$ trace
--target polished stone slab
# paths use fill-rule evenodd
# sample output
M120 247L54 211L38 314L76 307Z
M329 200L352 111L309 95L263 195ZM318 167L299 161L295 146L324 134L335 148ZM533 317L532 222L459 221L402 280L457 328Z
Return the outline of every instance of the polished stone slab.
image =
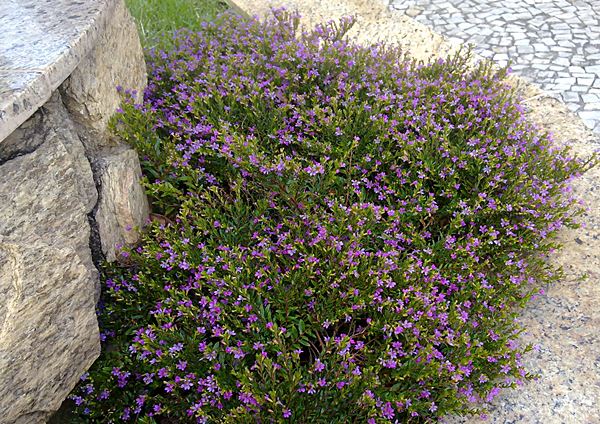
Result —
M51 94L70 74L91 49L98 36L106 26L107 22L118 2L113 0L1 0L0 8L0 143L49 99Z
M6 122L13 117L24 116L33 114L37 108L47 100L50 91L48 83L43 73L32 71L15 72L15 71L0 70L0 135L7 131L6 137L14 128Z

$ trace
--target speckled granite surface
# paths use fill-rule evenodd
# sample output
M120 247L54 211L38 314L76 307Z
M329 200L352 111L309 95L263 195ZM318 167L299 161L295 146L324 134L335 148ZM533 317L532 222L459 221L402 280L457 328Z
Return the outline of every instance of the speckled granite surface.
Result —
M51 93L64 81L94 44L98 34L105 27L114 7L119 3L115 0L0 0L0 142L29 117L50 98Z
M466 418L448 417L443 421L453 424L459 423L590 424L600 423L600 168L596 168L575 182L574 189L590 208L582 220L584 228L565 231L560 236L565 248L552 259L565 267L566 277L562 283L549 288L544 295L531 302L520 318L529 331L522 338L540 347L525 360L529 370L540 375L539 380L531 382L516 390L504 392L493 401L487 421L474 417ZM299 10L303 16L303 24L309 25L350 15L357 16L357 23L348 35L360 42L369 43L381 41L398 44L417 59L427 59L433 56L443 56L459 47L407 16L386 11L379 0L229 0L232 4L247 14L265 16L273 6ZM529 109L530 118L553 133L556 142L569 144L577 154L587 155L600 147L600 140L564 104L542 92L539 88L515 77L511 81L517 85Z
M114 257L115 246L134 241L131 228L141 227L147 220L148 205L139 182L141 172L136 152L107 133L107 123L122 100L115 86L121 85L141 93L146 85L146 66L136 27L122 0L0 0L0 424L43 424L60 405L101 352L95 306L99 297L98 260Z

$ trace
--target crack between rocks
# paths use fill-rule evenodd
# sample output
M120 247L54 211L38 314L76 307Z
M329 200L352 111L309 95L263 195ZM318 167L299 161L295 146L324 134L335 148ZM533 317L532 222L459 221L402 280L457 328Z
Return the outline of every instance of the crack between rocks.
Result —
M82 125L78 125L75 119L72 118L70 111L64 101L63 94L59 89L58 91L61 102L73 123L77 137L84 148L84 153L91 169L95 187L97 194L97 200L90 212L86 214L90 229L89 246L91 254L92 262L97 271L102 275L102 266L106 258L102 250L102 247L99 226L96 220L96 214L102 199L102 183L98 166L94 161L92 156L88 150L83 139L85 135L80 133L85 130Z
M52 96L46 103L38 108L26 122L16 129L3 140L0 141L0 166L20 157L28 155L33 153L44 144L49 135L44 131L48 129L46 126L49 115L45 107L48 104L52 102ZM33 134L41 134L43 131L45 134L38 143L23 143L11 141L11 137L14 133L22 131L17 137L22 138L35 139ZM26 125L27 121L32 124ZM26 126L24 130L22 126ZM52 131L51 127L49 130Z
M22 150L12 154L5 157L4 158L0 157L0 166L1 166L19 157L25 156L34 153L43 143L30 149Z
M99 226L96 220L96 214L102 199L102 182L97 167L92 160L88 157L86 151L86 157L91 167L93 178L97 193L97 200L93 208L87 215L88 221L90 228L90 234L89 245L92 257L92 261L97 270L102 274L102 263L105 262L106 258L102 250L102 247Z

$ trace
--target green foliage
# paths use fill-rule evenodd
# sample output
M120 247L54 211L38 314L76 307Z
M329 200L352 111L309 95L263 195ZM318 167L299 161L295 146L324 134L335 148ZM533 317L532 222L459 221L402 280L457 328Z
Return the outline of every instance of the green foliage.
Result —
M569 193L569 180L595 163L571 157L568 149L553 147L550 139L529 123L512 90L486 62L469 69L467 57L457 56L427 64L413 63L395 49L355 46L343 38L353 21L347 20L298 34L296 16L279 11L270 22L245 21L229 15L215 24L205 24L198 33L181 33L170 51L154 53L149 87L143 105L125 104L115 130L139 151L154 211L164 215L163 222L151 225L139 246L121 254L121 262L108 268L100 317L105 339L102 355L72 397L84 422L339 423L431 422L447 414L478 413L503 388L514 387L531 377L520 362L530 347L518 344L521 328L515 320L520 309L545 284L558 281L562 275L546 259L557 246L553 236L563 226L573 226L582 209Z

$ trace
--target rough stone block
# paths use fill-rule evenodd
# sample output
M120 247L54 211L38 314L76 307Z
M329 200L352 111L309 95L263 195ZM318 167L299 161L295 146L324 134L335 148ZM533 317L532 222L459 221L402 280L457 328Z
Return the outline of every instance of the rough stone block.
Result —
M146 73L144 57L135 25L123 2L119 1L110 6L114 8L110 13L110 20L105 30L100 34L95 46L65 81L60 88L66 106L76 122L84 127L83 141L89 151L94 152L114 143L106 135L107 124L121 102L121 95L116 91L119 85L126 89L137 89L137 100L141 100L142 91L146 84Z
M44 421L52 411L56 410L82 374L93 362L99 353L99 338L95 310L95 304L98 287L98 274L92 263L89 245L90 235L87 217L96 201L96 192L91 169L82 144L66 120L66 124L35 136L43 138L41 144L34 152L21 155L0 165L0 291L0 421L4 423L24 423L33 424ZM48 113L61 115L60 110Z
M8 40L4 69L0 70L0 300L0 424L35 424L45 422L59 406L99 354L100 344L95 309L99 294L98 262L104 254L110 259L114 258L114 243L133 242L137 234L125 228L142 224L148 212L148 205L139 181L140 167L134 152L124 147L111 147L106 125L122 100L116 90L117 85L138 90L138 101L146 82L145 63L136 30L122 0L60 2L60 7L48 8L49 1L19 0L20 7L0 7L0 21L6 24L8 33L0 37L0 42ZM23 21L37 22L43 18L45 35L41 39L38 26L20 25ZM15 33L19 34L18 44L13 42Z
M115 250L117 246L136 242L139 235L138 229L144 226L149 214L149 208L147 199L139 180L141 174L141 170L137 154L133 149L122 147L98 157L93 164L100 183L100 198L95 217L100 236L103 252L107 260L112 261L116 259Z

